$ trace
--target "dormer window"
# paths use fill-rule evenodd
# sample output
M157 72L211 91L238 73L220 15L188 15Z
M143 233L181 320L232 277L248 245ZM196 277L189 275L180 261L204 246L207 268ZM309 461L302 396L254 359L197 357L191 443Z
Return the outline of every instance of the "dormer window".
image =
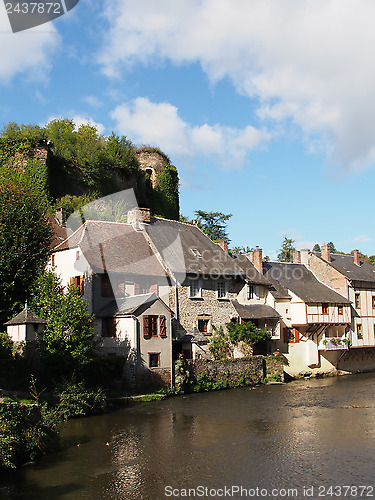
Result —
M322 314L327 315L328 313L328 305L327 303L323 303L322 306Z
M198 249L194 248L192 248L190 249L194 256L198 258L202 258L202 256Z

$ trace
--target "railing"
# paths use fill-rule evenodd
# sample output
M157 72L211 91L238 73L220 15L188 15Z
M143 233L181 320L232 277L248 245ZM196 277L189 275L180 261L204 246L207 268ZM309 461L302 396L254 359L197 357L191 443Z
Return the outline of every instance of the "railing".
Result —
M345 338L341 338L327 337L322 339L318 346L318 350L348 350L349 348L349 339Z

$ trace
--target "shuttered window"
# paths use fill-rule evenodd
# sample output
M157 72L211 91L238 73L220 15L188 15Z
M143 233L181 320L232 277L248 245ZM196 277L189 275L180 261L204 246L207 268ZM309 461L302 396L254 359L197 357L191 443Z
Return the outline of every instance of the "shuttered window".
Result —
M102 337L109 337L113 338L116 337L116 318L110 317L112 318L103 318L102 321Z
M162 314L159 318L160 330L160 337L164 338L167 336L166 323L166 317L163 315Z
M70 278L70 283L76 290L80 290L79 291L82 296L84 293L84 276L76 276Z
M149 339L151 338L150 325L150 317L149 315L145 315L144 317L143 315L143 335L145 339Z

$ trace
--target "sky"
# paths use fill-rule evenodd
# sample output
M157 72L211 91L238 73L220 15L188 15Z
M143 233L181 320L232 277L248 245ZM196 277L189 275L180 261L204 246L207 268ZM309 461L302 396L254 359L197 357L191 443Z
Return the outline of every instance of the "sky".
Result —
M128 138L136 145L156 145L165 152L179 171L181 214L193 219L195 210L217 211L232 215L228 225L230 246L260 246L265 254L275 259L284 237L293 238L297 248L312 248L314 244L332 241L339 251L349 252L355 248L368 255L375 255L374 213L375 161L375 29L375 1L365 0L80 0L77 6L58 19L18 33L12 33L4 4L0 1L0 129L9 122L44 124L55 118L72 118L78 124L92 122L104 136L113 131Z

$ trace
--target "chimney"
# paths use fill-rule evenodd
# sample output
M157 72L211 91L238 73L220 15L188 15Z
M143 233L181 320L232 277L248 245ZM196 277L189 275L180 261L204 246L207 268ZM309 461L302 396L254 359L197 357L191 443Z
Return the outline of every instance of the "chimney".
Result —
M142 208L136 207L129 211L128 210L127 218L127 222L132 225L135 229L139 230L140 228L140 223L150 223L151 219L150 210L149 208Z
M228 242L224 240L217 242L217 244L226 252L228 252Z
M362 265L360 263L359 250L357 249L356 248L353 252L354 260L354 264L356 264L358 266Z
M55 218L57 222L60 227L66 227L66 211L64 208L60 208L56 210L55 214Z
M253 263L256 269L262 274L263 274L262 259L262 249L256 246L253 252Z
M309 249L301 249L300 254L300 262L306 266L308 267L308 263Z
M301 262L301 256L300 251L296 250L293 253L293 263L298 264L302 263Z
M324 242L321 247L321 257L326 260L326 261L331 262L330 250L328 246Z

